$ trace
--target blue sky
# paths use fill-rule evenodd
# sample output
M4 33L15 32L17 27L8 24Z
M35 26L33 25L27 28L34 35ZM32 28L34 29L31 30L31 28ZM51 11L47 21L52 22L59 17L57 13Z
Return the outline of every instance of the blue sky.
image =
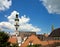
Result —
M44 1L43 0L41 1L40 0L11 0L12 2L11 6L9 7L9 9L6 8L5 10L0 10L0 22L7 22L9 20L6 17L8 17L11 14L11 12L16 11L19 12L19 17L23 16L23 15L26 15L26 17L29 17L30 18L30 22L29 23L31 23L33 26L36 26L42 30L39 32L38 33L50 33L51 32L51 26L54 25L55 28L60 28L60 22L59 21L60 21L60 15L59 12L53 11L52 12L48 11L47 7L46 7L46 5L44 6ZM51 6L50 6L51 9ZM5 17L5 16L7 16ZM47 3L48 4L48 3Z

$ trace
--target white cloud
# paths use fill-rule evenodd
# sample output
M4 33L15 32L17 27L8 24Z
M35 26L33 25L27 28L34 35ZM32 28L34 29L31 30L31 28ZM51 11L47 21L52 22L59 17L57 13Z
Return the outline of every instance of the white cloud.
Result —
M15 29L14 25L8 22L0 22L0 27L3 31L5 29L14 30Z
M28 16L27 18L25 14L24 16L19 17L19 25L20 25L18 30L21 31L32 31L37 32L35 31L40 31L41 29L37 27L32 25L33 24L29 24L30 20L30 18ZM8 22L0 22L0 28L5 29L7 29L15 31L15 26L14 28L15 20L14 22L15 16L16 14L20 14L16 11L13 11L10 16L6 17L8 18Z
M18 15L20 14L16 11L12 11L14 12L11 12L11 15L7 17L9 22L13 24L15 23L14 18L15 20L15 15L18 14Z
M22 15L20 19L19 17L20 22L19 20L19 24L24 24L29 22L30 20L30 18L26 18L26 15L23 16Z
M25 17L27 16L25 14L23 17L22 15L20 19L19 17L19 24L23 24L29 22L30 19ZM15 11L13 11L10 16L8 16L9 23L10 21L11 23L14 22L15 16L17 13L19 16L19 12Z
M2 11L6 9L9 9L12 4L12 0L0 0L0 11Z
M60 14L60 0L39 0L42 1L43 5L45 6L49 13L53 13Z
M41 29L36 27L31 24L25 23L27 24L24 24L20 25L19 30L24 31L33 31L34 32L42 30Z

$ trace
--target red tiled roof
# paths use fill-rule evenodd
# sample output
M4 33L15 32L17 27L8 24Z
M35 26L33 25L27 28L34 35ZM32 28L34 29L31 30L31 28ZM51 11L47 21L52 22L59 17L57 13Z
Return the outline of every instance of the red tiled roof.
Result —
M54 44L56 42L60 42L60 40L50 40L42 41L39 39L38 39L36 35L32 35L20 46L23 47L27 47L25 46L29 45L29 41L32 41L33 44L42 44L40 45L44 46L51 44Z
M56 42L60 42L60 40L50 40L42 41L39 39L38 38L36 35L32 35L29 37L28 38L21 46L21 47L25 47L30 44L29 43L31 40L33 44L40 44L44 46L55 43ZM15 37L11 37L9 40L9 42L13 43L17 43L17 38Z
M13 43L17 43L17 38L15 37L11 37L10 39L9 37L9 42Z
M25 41L26 42L22 44L21 47L27 47L25 46L29 45L29 43L31 40L33 44L41 44L42 43L38 38L36 35L32 35Z

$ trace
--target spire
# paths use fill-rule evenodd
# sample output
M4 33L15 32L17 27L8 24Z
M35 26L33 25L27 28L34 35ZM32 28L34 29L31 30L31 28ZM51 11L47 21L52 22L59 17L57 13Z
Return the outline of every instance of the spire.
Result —
M54 29L54 25L52 25L52 32Z

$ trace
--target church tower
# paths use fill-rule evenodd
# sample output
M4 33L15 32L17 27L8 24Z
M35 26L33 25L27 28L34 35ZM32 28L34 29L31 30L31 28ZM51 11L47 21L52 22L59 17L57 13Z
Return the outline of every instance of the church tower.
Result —
M16 30L15 32L17 37L19 35L18 26L19 28L19 23L18 14L16 14L15 21L15 25L14 25Z

